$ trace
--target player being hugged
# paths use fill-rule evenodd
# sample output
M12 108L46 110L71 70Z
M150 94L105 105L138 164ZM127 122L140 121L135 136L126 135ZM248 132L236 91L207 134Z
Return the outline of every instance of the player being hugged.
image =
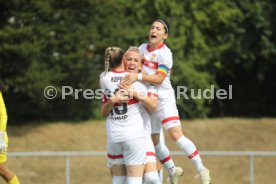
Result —
M137 80L154 84L157 86L158 94L158 108L156 113L151 116L151 120L153 128L152 131L153 135L152 136L157 156L160 161L164 163L165 168L167 168L170 174L171 183L178 183L178 177L174 177L180 173L174 165L171 159L169 151L165 144L160 144L160 133L162 124L168 132L169 136L173 139L178 146L188 157L193 163L198 172L203 184L210 184L211 180L209 170L205 168L196 148L194 144L191 140L184 136L181 128L181 124L178 111L176 104L174 91L171 84L170 79L171 70L173 65L173 58L170 50L163 41L168 38L169 29L169 25L166 20L160 19L155 21L154 21L149 32L148 43L142 44L139 48L143 56L143 70L145 73L136 74L132 73L126 76L121 83L131 83Z
M147 184L160 184L163 182L159 178L157 166L157 162L156 157L154 146L151 137L151 130L150 113L155 112L156 108L150 108L146 103L152 101L157 107L157 92L155 86L149 85L139 81L135 81L132 85L128 86L122 85L124 84L119 84L120 88L128 90L134 96L136 96L137 91L141 92L141 97L136 97L142 105L140 110L143 117L144 123L144 127L146 136L145 141L146 139L146 150L147 160L144 173L143 182ZM125 53L125 68L131 73L139 73L142 68L142 57L138 47L131 46Z
M112 176L112 183L121 184L125 184L127 179L128 184L141 184L143 176L146 160L146 152L145 135L143 118L140 111L141 107L139 101L151 111L155 111L157 104L157 100L152 98L148 98L138 91L130 88L132 90L118 89L118 85L123 77L129 73L125 71L123 59L124 55L123 51L117 47L110 47L106 49L105 56L105 72L102 73L100 77L100 85L104 93L101 111L102 115L107 116L106 124L107 136L107 148L108 164L111 169ZM107 71L110 67L111 71Z

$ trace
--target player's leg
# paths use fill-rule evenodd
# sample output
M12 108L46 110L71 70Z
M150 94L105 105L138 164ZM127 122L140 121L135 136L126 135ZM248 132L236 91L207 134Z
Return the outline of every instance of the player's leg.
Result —
M19 184L19 181L17 177L13 172L9 170L6 164L7 162L7 150L5 151L0 153L0 174L3 178L8 184ZM6 133L5 136L4 140L6 144L7 146L8 144L8 138Z
M123 151L122 144L120 143L112 143L108 142L107 145L107 149L108 167L110 168L110 172L112 176L112 184L125 184L127 176L126 175L126 168L124 164L123 155Z
M199 173L201 177L202 181L203 184L209 184L211 179L209 173L208 169L205 168L196 147L192 141L185 136L184 135L182 131L181 124L179 117L177 108L175 104L170 101L167 101L165 106L168 107L163 109L163 113L162 114L164 115L162 121L163 126L167 129L169 135L175 142L178 146L188 157L192 162Z
M162 165L158 159L157 164L158 175L160 183L161 184L163 184L163 177L164 179L163 173L163 169Z
M164 130L162 130L162 125L160 122L159 117L160 117L162 112L160 107L158 107L158 109L156 113L155 113L151 116L152 134L152 138L155 148L156 154L158 159L168 172L170 177L171 184L178 183L178 179L182 174L183 176L183 172L182 168L178 167L176 167L170 154L169 150L165 144L165 142L164 141L160 141L160 132Z
M150 135L149 134L146 138L146 153L147 159L144 172L143 180L143 184L161 184L159 180L158 172L157 167L157 163L155 151L153 143Z
M146 162L146 149L145 138L143 137L141 138L134 139L127 141L126 140L123 144L124 158L124 162L126 166L127 176L127 180L128 184L142 184L144 171Z
M125 165L113 165L111 169L112 171L112 184L125 184L126 182L126 169Z
M6 163L1 163L0 166L0 174L3 178L8 184L19 184L19 182L17 176L11 171L7 168Z

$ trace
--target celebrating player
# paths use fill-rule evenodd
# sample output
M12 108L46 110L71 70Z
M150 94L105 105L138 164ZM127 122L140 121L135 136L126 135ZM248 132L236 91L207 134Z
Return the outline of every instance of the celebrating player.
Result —
M146 145L147 151L146 149L147 160L145 168L144 179L144 183L149 184L160 184L162 181L159 180L157 165L156 156L153 143L151 137L151 125L149 111L148 113L147 109L142 106L141 109L141 113L143 117L146 136ZM125 68L131 73L138 73L142 68L142 57L141 55L138 47L130 47L125 54ZM157 93L155 88L151 88L151 86L146 86L146 84L141 82L137 81L139 85L143 88L147 87L148 89L148 94L149 98L155 98L157 104ZM135 83L134 87L137 88L137 84ZM136 89L137 90L141 91L142 90Z
M0 82L0 174L3 178L8 184L19 184L19 181L16 175L8 169L6 164L7 160L7 152L8 142L8 138L6 130L7 126L7 115L5 106L2 94L3 87Z
M124 83L131 83L137 80L151 83L157 85L158 95L158 111L151 116L152 125L157 125L153 127L153 136L152 136L157 156L159 160L163 161L165 167L170 168L171 183L177 183L178 177L175 181L172 177L176 172L176 168L170 158L170 154L168 149L164 144L160 144L160 134L162 124L165 127L169 135L193 163L199 173L199 175L203 184L210 184L211 180L209 170L205 168L196 148L194 144L191 140L184 136L181 127L181 123L176 105L175 96L170 80L170 74L173 63L172 54L169 48L165 45L164 40L168 38L169 28L167 21L160 19L155 21L154 21L149 32L148 43L142 44L139 48L143 56L143 69L146 74L134 74L134 73L127 75L123 82Z
M125 169L126 167L127 179L128 184L141 184L146 161L146 150L144 126L143 118L140 111L141 105L139 101L151 111L155 110L157 104L157 100L152 98L147 98L142 94L135 90L131 91L134 98L131 99L129 91L118 89L118 85L123 77L127 74L124 67L123 59L124 53L120 48L114 47L110 47L106 49L105 56L105 72L101 74L100 79L101 88L104 90L104 97L101 111L103 115L108 116L106 121L107 133L107 140L108 162L113 175L112 182L118 184L124 184L126 179L125 174ZM113 70L108 72L109 67Z

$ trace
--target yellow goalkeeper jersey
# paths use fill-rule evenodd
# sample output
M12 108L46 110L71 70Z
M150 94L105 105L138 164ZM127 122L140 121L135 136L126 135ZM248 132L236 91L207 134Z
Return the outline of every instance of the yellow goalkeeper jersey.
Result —
M2 93L0 90L0 131L6 131L7 123L7 114L6 109L2 95Z

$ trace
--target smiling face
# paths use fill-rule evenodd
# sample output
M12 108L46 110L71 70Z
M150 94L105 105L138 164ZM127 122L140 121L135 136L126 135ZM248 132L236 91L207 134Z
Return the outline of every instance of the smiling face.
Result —
M125 66L126 70L127 70L132 73L138 73L139 69L140 71L142 67L142 58L140 52L139 54L139 49L138 51L131 50L127 51L127 52L125 56Z
M167 39L168 35L166 32L165 27L161 22L157 21L155 21L152 25L152 26L149 33L149 45L151 49L155 48L166 39Z

